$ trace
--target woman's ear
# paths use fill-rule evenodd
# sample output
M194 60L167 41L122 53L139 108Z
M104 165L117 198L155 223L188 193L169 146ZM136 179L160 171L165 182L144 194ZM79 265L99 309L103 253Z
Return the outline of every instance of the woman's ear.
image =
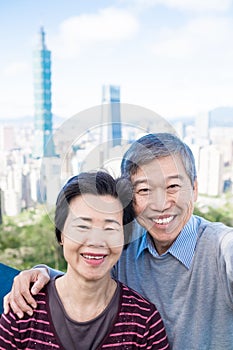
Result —
M64 242L64 236L62 232L61 237L60 245L63 246Z

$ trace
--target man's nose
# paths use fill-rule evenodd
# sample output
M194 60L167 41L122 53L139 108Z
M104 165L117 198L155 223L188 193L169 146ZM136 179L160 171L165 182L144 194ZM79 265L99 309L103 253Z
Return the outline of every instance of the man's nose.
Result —
M168 194L167 194L165 190L161 189L155 189L157 190L153 190L150 196L149 201L149 205L152 210L156 210L157 211L162 212L170 207L171 203L171 201Z

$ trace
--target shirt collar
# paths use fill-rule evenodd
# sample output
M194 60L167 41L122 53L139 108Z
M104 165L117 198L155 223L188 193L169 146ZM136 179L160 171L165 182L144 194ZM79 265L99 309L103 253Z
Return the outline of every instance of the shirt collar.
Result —
M144 234L141 241L137 254L137 259L145 249L149 250L150 254L157 258L163 258L169 254L176 258L178 260L188 269L190 268L194 254L197 240L198 232L198 222L193 215L188 222L184 227L172 245L164 254L160 255L157 252L154 246L153 241L150 235L146 231Z

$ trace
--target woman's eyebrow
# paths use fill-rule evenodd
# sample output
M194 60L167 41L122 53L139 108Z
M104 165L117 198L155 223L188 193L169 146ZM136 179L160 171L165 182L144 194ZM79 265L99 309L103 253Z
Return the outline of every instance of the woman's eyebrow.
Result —
M82 220L85 221L91 222L92 220L92 218L83 216L79 216L78 218L77 215L74 219L74 221Z
M112 219L105 219L105 222L108 223L115 223L120 226L121 226L120 222L116 221L118 220Z
M72 221L77 221L82 220L88 222L92 222L93 220L93 219L89 217L79 216L81 217L77 217ZM120 222L115 219L105 219L104 221L107 223L116 223L117 225L121 226Z

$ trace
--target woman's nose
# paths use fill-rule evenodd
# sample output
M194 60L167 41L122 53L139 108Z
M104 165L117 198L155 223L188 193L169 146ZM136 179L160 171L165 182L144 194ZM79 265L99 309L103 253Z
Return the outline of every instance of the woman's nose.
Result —
M88 236L86 240L86 244L89 246L94 246L103 247L107 244L106 243L104 239L104 233L103 229L99 228L92 228L88 234Z

